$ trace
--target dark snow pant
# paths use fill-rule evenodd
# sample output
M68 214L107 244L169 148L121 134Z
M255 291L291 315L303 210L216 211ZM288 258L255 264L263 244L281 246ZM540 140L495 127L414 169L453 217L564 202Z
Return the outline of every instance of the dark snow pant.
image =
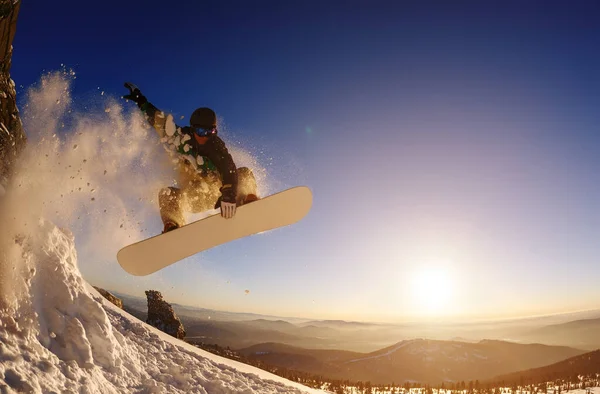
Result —
M159 205L161 217L163 223L172 222L180 226L185 225L184 213L188 212L193 213L198 213L213 209L220 195L220 188L222 185L220 178L216 173L209 173L197 177L181 188L169 187L161 189L159 193ZM248 194L253 194L257 195L257 185L253 172L247 167L237 168L238 178L237 205L241 205Z

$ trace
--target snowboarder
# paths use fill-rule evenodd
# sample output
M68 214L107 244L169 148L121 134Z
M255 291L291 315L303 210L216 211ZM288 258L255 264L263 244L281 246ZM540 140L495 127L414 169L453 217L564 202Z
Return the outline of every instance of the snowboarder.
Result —
M222 139L217 136L218 130L215 112L207 107L195 109L190 118L190 126L180 127L175 124L172 115L164 113L150 103L134 84L126 82L125 87L129 90L129 94L122 97L136 103L158 134L166 149L177 161L178 178L177 183L179 187L168 187L160 190L158 199L161 217L164 225L163 233L179 228L185 224L184 212L198 213L214 208L219 208L223 217L229 219L235 215L236 207L257 200L257 187L255 178L251 170L246 167L237 168Z

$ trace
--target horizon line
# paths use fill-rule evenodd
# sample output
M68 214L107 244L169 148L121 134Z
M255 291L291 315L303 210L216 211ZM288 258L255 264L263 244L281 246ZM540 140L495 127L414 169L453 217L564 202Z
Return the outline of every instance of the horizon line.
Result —
M349 320L337 318L326 319L279 315L253 312L239 312L217 309L207 308L195 305L178 303L179 302L169 302L169 304L224 313L253 315L267 317L279 318L278 320L288 319L312 321L335 321L349 323L392 324L423 324L427 323L448 324L459 324L459 319L469 319L468 324L479 323L506 322L531 319L547 318L563 316L571 314L590 313L596 312L600 314L600 306L593 308L551 312L547 313L528 315L494 316L479 314L468 314L449 316L407 316L404 320L392 319L386 321L382 320ZM139 299L144 301L145 297L129 294L113 290L108 290L109 292ZM575 320L588 320L583 318Z

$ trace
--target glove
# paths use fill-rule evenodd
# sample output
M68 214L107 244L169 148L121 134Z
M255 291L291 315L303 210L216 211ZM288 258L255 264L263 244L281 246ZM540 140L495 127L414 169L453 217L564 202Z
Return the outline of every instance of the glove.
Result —
M234 188L230 185L225 185L220 188L221 195L215 205L215 209L220 207L221 211L221 216L228 219L233 217L235 214L237 204L236 203L236 192Z
M235 214L236 210L236 203L230 203L222 201L220 205L221 211L221 216L227 219L233 218Z
M127 82L123 85L131 92L127 95L121 97L123 98L134 102L141 108L148 101L144 95L143 95L138 87L132 83L128 82Z

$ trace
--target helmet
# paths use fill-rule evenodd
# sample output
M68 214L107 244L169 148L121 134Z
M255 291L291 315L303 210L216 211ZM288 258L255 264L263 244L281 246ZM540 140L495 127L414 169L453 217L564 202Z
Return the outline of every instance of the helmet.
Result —
M195 110L192 114L190 118L190 124L192 127L199 128L211 129L216 128L217 123L216 116L215 112L211 109L206 107L202 107Z

